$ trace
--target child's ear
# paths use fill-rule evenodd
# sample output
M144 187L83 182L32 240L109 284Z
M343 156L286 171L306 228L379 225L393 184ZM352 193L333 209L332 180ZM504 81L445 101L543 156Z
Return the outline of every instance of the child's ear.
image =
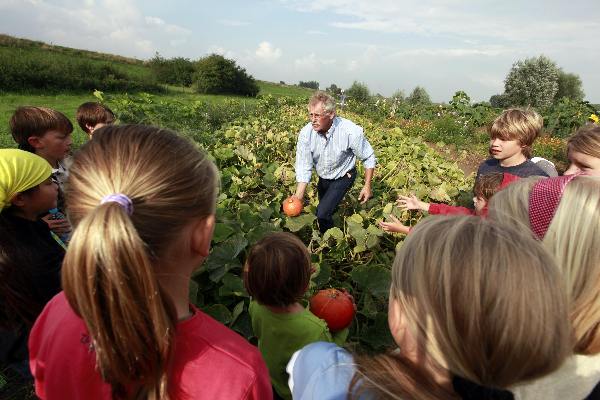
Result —
M86 133L91 134L92 134L95 128L96 127L86 123L85 125L86 129Z
M20 208L24 206L26 201L26 196L21 193L16 193L10 200L10 202L13 206L20 207Z
M192 251L204 257L208 257L210 250L210 245L212 238L214 230L215 224L215 218L214 214L209 216L198 220L192 231L191 243L191 247Z
M27 141L30 146L35 149L38 149L44 146L43 145L41 142L41 137L37 136L31 136L27 138Z

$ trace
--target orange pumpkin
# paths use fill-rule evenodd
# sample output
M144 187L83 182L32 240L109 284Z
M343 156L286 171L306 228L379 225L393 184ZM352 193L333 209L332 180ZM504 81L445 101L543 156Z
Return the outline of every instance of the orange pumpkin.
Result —
M326 321L328 327L331 332L337 332L349 326L354 318L355 312L355 307L352 297L346 292L331 288L332 289L325 289L320 291L310 299L310 303L309 307L311 312L318 317Z
M303 207L302 202L297 198L293 196L289 196L283 203L283 210L286 215L290 217L294 217L299 215L302 211Z

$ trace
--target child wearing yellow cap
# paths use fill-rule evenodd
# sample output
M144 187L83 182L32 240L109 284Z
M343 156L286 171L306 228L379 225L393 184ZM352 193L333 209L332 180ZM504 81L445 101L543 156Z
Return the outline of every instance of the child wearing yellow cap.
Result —
M30 328L46 303L61 290L60 279L60 270L65 251L64 246L39 217L47 213L49 209L56 207L58 188L51 178L52 167L46 160L30 152L14 149L0 149L0 370L9 377L9 384L31 379L28 366L27 339Z

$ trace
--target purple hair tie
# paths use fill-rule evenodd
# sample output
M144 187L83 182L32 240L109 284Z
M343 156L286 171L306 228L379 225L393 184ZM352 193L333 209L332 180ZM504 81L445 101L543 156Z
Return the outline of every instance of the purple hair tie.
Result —
M102 198L100 204L103 204L109 202L115 202L121 205L125 210L130 217L133 212L133 205L131 199L127 195L120 193L115 193L106 196Z

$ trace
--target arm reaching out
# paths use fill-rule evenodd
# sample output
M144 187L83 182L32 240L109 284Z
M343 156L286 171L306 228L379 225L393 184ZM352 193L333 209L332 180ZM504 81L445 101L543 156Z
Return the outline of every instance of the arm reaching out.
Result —
M410 230L410 227L404 225L399 219L392 215L390 215L390 219L391 218L393 222L383 222L385 221L380 222L380 226L384 231L389 232L396 232L406 234L408 234Z
M430 204L419 200L415 195L406 196L398 195L397 205L403 210L418 210L429 211Z

